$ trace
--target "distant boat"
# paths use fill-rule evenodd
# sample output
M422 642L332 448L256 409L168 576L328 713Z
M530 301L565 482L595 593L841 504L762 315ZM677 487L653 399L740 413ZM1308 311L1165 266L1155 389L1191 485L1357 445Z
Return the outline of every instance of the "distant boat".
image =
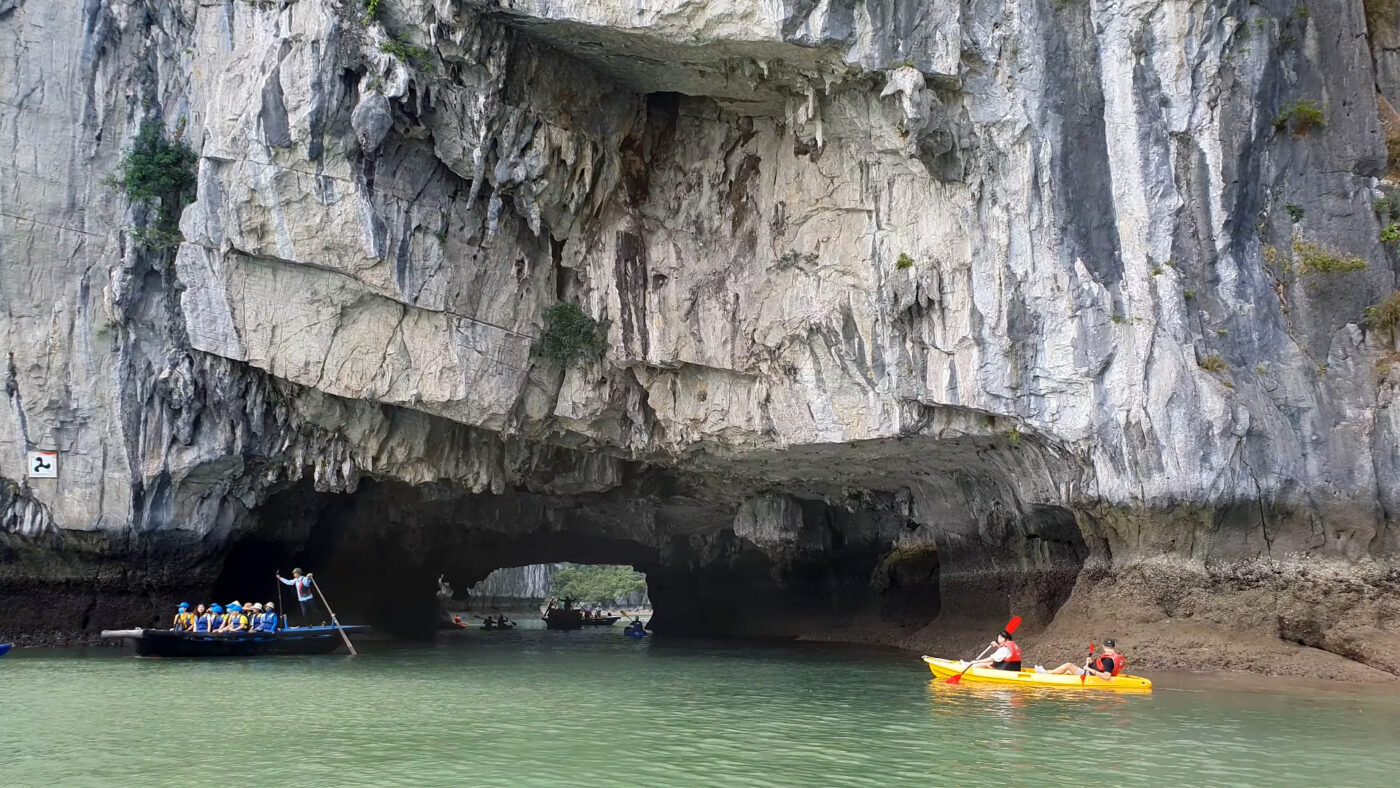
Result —
M103 630L102 638L130 640L139 656L182 657L245 657L249 656L307 654L330 654L343 645L341 634L334 625L320 627L290 628L271 633L209 633L153 629ZM364 630L365 626L342 626L345 631Z
M2 656L9 652L13 646L13 644L5 643L7 644L0 644L0 656Z
M546 610L542 616L547 629L556 630L576 630L582 627L584 622L582 612L578 609L558 607L553 607Z
M607 616L601 616L589 619L585 618L582 624L592 626L610 626L616 623L621 617L617 615L611 615Z

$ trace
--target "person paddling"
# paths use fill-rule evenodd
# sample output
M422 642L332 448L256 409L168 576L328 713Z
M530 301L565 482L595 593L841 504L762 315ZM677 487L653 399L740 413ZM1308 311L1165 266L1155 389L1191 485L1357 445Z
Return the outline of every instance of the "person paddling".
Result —
M997 637L993 644L997 647L990 657L969 663L969 668L988 666L996 670L1017 671L1021 670L1022 651L1012 638L1011 633L1004 630Z
M295 587L300 608L302 627L310 627L315 626L314 621L319 617L313 593L312 577L310 573L303 575L301 568L294 568L292 580L284 578L278 573L277 578L282 584Z
M195 615L189 612L189 603L185 602L181 602L178 606L178 611L173 621L172 629L176 631L192 631L194 627Z
M1048 672L1057 675L1081 675L1085 673L1107 680L1120 674L1126 665L1126 657L1116 650L1116 641L1112 639L1105 639L1103 653L1098 657L1093 659L1088 666L1081 667L1072 663L1066 663Z

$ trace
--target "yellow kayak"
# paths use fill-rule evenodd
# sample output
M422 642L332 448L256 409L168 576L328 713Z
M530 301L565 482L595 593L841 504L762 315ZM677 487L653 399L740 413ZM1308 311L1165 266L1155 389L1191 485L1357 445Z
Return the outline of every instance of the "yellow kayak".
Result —
M964 673L961 681L1009 686L1097 690L1124 692L1151 693L1152 681L1142 677L1124 674L1106 680L1090 675L1081 684L1081 677L1073 675L1054 675L1027 670L1015 672L994 669L987 667L975 667ZM962 673L969 663L924 656L924 660L935 677L943 679Z

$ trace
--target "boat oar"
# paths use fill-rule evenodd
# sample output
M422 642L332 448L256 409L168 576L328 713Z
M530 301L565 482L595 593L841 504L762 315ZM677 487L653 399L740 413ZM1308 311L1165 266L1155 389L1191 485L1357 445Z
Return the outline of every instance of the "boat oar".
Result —
M357 652L341 625L339 623L336 616L330 607L328 601L316 582L313 576L312 581L313 587L321 599L331 617L331 620L344 641L350 654L357 657Z
M962 675L966 673L972 667L971 663L983 657L995 644L990 644L972 660L970 660L967 668L957 675L948 677L945 683L952 684L957 684L961 681Z
M1081 673L1081 685L1085 684L1088 672L1088 667L1091 660L1092 660L1095 649L1095 644L1091 642L1089 645L1089 655L1086 659L1084 669Z
M975 658L969 662L968 666L960 673L945 680L947 684L959 684L963 675L972 668L972 663L980 659L990 649L996 646L994 641ZM1004 630L1007 634L1013 634L1019 627L1022 620L1020 616L1015 616L1007 624Z

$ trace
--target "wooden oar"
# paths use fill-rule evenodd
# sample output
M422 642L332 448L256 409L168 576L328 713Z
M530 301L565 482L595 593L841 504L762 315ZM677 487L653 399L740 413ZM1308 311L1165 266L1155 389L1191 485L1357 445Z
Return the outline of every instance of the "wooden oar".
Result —
M1081 685L1085 684L1088 672L1088 667L1091 660L1092 660L1095 649L1095 644L1091 642L1089 645L1089 655L1086 659L1084 669L1081 673Z
M972 668L972 663L982 658L988 649L995 647L995 641L977 657L970 661L967 667L960 673L947 679L945 683L952 684L959 684L963 675ZM1020 624L1022 620L1020 616L1014 616L1007 624L1004 630L1007 634L1013 634Z
M321 599L331 617L332 622L343 639L351 656L357 656L357 652L344 630L339 623L324 594L320 589L313 576L312 581L313 587Z

